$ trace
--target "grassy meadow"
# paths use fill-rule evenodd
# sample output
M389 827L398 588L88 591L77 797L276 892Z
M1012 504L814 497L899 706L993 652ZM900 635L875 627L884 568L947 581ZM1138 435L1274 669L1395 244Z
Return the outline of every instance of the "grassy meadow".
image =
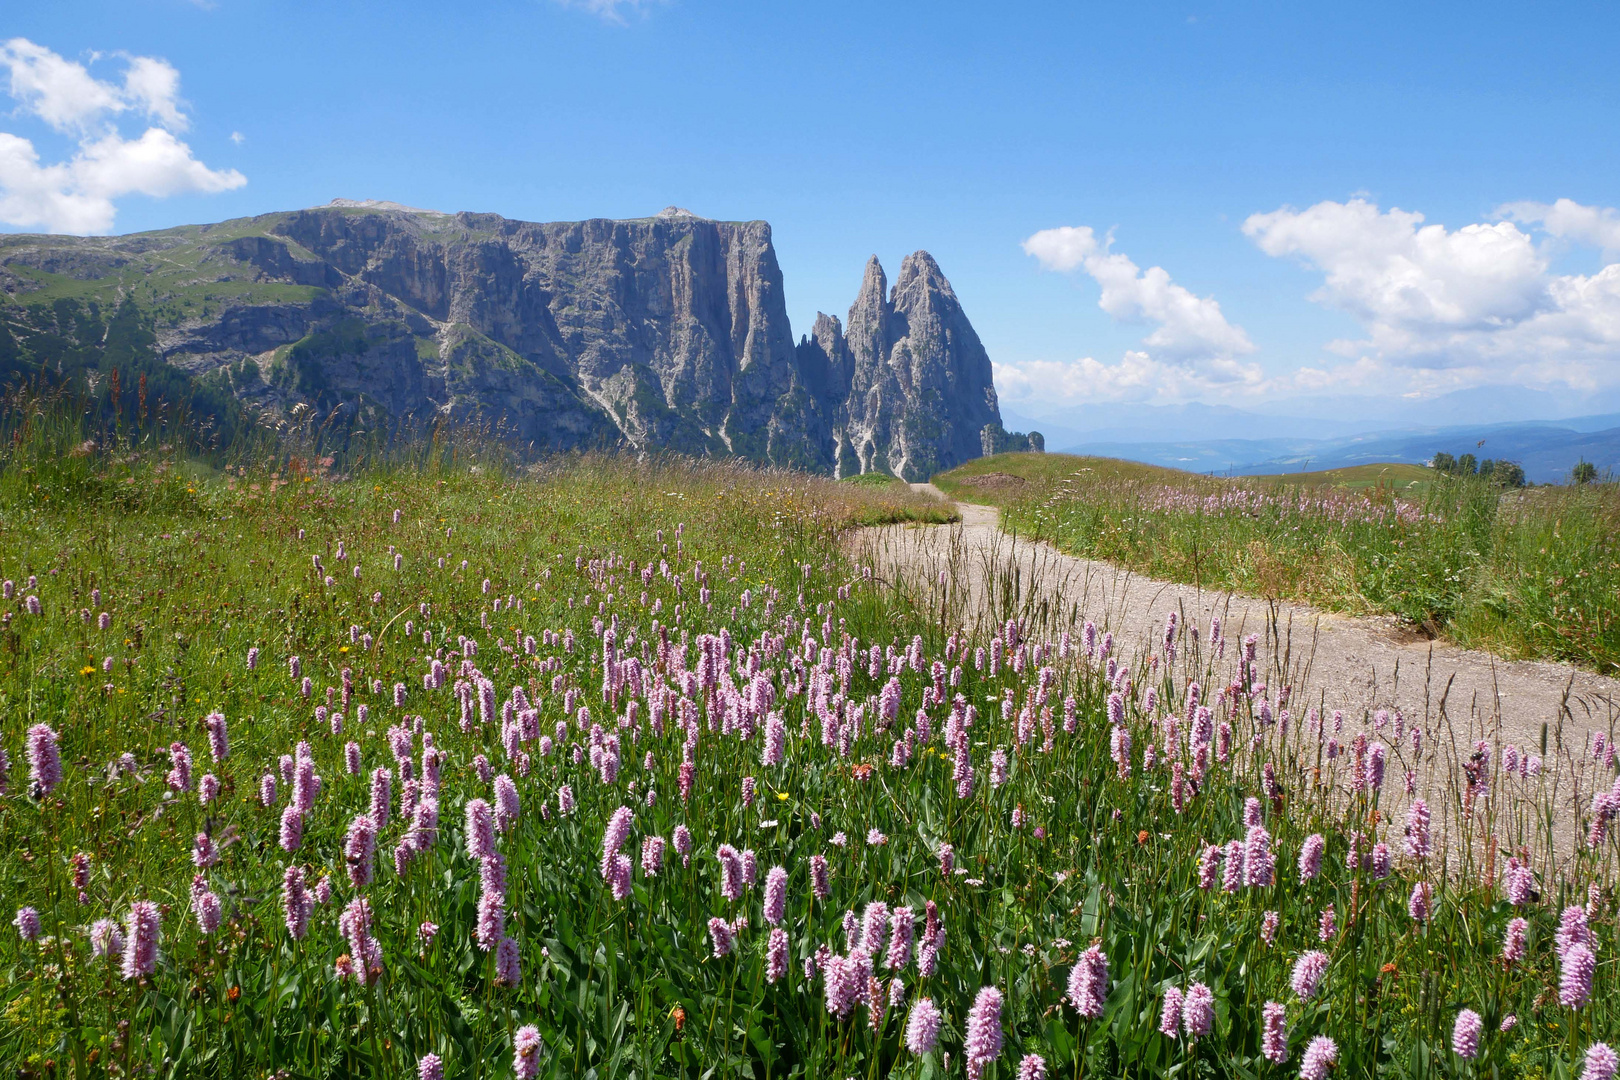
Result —
M862 523L938 519L943 510L894 485L848 484L729 465L577 457L519 470L498 459L429 453L408 465L273 456L205 464L140 434L84 433L13 415L0 455L0 743L8 762L0 805L0 878L10 925L0 939L0 1063L17 1077L1099 1077L1576 1077L1617 1038L1612 803L1598 800L1574 851L1550 846L1553 790L1609 791L1615 758L1463 743L1414 717L1316 715L1256 643L1171 625L1153 656L1121 668L1108 636L1084 625L1010 625L980 639L937 627L931 596L903 591L849 560L846 532ZM1402 787L1468 761L1466 790L1421 812Z
M1108 459L1026 454L980 459L936 479L953 496L1002 506L1007 526L1073 553L1123 564L1151 576L1225 590L1295 600L1342 612L1394 614L1417 629L1507 656L1565 660L1611 675L1620 667L1620 484L1504 489L1485 480L1447 476L1411 466L1374 466L1283 476L1216 478Z

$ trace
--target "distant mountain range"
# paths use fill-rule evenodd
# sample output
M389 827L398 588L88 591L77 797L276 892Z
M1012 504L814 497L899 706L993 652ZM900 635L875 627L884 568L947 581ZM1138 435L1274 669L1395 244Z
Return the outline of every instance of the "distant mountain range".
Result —
M1114 440L1077 443L1061 447L1061 452L1119 458L1198 472L1231 475L1266 475L1340 468L1378 462L1424 463L1440 451L1519 462L1531 483L1563 482L1577 461L1591 462L1602 471L1620 472L1620 414L1606 414L1557 422L1535 422L1400 429L1324 439L1278 437L1253 439L1213 438L1147 442Z

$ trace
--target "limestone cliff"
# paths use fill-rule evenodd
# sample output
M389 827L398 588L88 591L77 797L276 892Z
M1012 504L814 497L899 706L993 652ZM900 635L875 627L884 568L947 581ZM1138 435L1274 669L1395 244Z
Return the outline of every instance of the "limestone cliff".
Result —
M800 345L801 356L827 357L827 365L848 379L839 383L832 429L839 476L879 470L917 482L1002 446L1009 439L1001 424L989 357L937 262L924 250L906 257L892 291L877 256L870 259L844 330L836 318L819 315L812 340Z
M643 220L534 223L475 213L444 214L375 201L340 200L326 207L122 237L0 236L0 328L18 345L0 359L23 374L65 361L94 366L95 339L114 308L145 320L157 357L195 382L270 416L314 415L369 431L475 419L535 452L598 446L724 455L845 475L877 469L917 480L976 456L1002 433L988 357L939 268L924 251L906 258L892 294L875 258L845 328L825 315L795 348L768 223L711 221L675 207Z

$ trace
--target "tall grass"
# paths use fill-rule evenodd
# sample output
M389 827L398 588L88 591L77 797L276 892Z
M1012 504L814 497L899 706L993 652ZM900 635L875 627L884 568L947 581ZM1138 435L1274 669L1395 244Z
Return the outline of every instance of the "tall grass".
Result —
M909 494L733 466L582 457L523 474L490 466L316 474L279 461L227 469L119 452L24 455L21 441L0 472L0 577L17 583L0 628L0 742L13 762L0 808L0 873L7 909L35 908L44 936L0 935L0 1058L26 1076L411 1077L430 1053L455 1077L508 1077L518 1031L537 1029L541 1076L963 1076L965 1014L982 986L1005 993L1003 1053L973 1073L1006 1079L1034 1054L1063 1076L1294 1076L1312 1038L1335 1039L1338 1076L1570 1076L1593 1041L1615 1037L1613 838L1556 852L1543 837L1556 784L1607 792L1615 762L1549 751L1539 775L1508 773L1496 745L1478 785L1435 807L1435 853L1400 856L1402 773L1455 778L1457 749L1435 717L1420 748L1382 717L1311 717L1300 685L1286 701L1279 643L1222 642L1182 630L1125 671L1058 608L1014 582L994 618L968 619L958 579L887 582L847 554L852 525L914 513ZM846 922L877 902L940 913L938 968L875 963L880 992L844 1016L828 1010L828 957L858 955ZM484 764L515 782L522 811L496 839L506 876L505 930L522 958L517 985L502 985L474 934L490 868L468 855L464 806L493 792ZM162 905L156 968L129 978L91 949L86 927L143 899ZM1564 904L1586 903L1590 886L1597 992L1579 1009L1559 1004L1554 936ZM1277 858L1270 882L1200 889L1202 845L1246 837L1245 816L1259 815ZM429 736L441 760L439 833L396 873L405 755L422 781ZM602 878L604 827L618 807L632 810L628 856L652 836L672 844L657 875L638 865L622 900ZM369 884L352 885L345 832L371 804L370 773L393 770L393 798ZM291 851L278 838L290 794L279 761L303 740L323 782ZM358 896L370 901L380 956L375 982L338 976L350 953L338 916ZM1214 1027L1200 1038L1158 1031L1165 991L1196 984L1212 991ZM788 871L787 972L771 981L761 883L772 865ZM1102 1015L1082 1019L1064 993L1077 956L1094 942L1109 959ZM289 866L333 889L300 939L284 924L280 895ZM1192 683L1233 742L1194 786ZM50 792L31 782L24 733L38 723L58 732L64 777ZM939 1046L916 1054L903 1038L909 1008L926 995L945 1013ZM723 843L753 853L759 882L727 900L717 851ZM1503 863L1522 848L1540 894L1516 908L1501 896ZM1331 957L1320 993L1302 1001L1289 988L1295 962L1315 948ZM1448 1046L1462 1007L1485 1017L1482 1057L1464 1062ZM1262 1057L1262 1006L1286 1007L1288 1061ZM1389 877L1346 855L1355 832L1397 848ZM1383 784L1358 783L1355 735L1389 747ZM1530 919L1529 954L1514 965L1499 960L1506 922ZM1321 873L1303 880L1294 866L1307 836L1327 838ZM218 897L224 919L206 934L192 911L196 890ZM217 710L229 725L229 753L215 761L203 718ZM1112 757L1111 709L1133 740L1124 771ZM1406 908L1415 884L1431 887L1433 916L1416 922ZM736 926L738 949L716 956L710 919ZM765 764L770 716L786 723L782 761ZM191 749L195 778L170 781L176 743ZM829 862L829 894L813 894L811 857ZM198 833L220 851L212 866L193 865ZM424 686L435 658L451 669L441 687ZM673 847L678 827L694 836L689 863ZM213 802L200 802L204 773L220 782Z
M1509 656L1564 659L1610 674L1620 671L1620 557L1615 537L1620 518L1620 485L1600 484L1507 491L1485 480L1440 476L1415 494L1379 487L1352 490L1322 485L1292 486L1281 480L1230 480L1161 470L1115 471L1092 459L1016 456L975 463L941 481L960 496L1000 502L1010 527L1083 556L1112 561L1155 577L1211 588L1295 600L1342 612L1394 614L1418 629Z

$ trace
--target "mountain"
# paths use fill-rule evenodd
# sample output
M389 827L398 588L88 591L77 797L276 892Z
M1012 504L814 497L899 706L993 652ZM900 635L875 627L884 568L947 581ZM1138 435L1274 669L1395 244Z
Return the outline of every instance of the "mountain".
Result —
M1038 426L1054 446L1084 443L1132 443L1227 439L1239 433L1249 438L1274 439L1326 438L1345 436L1367 429L1367 423L1334 418L1332 413L1287 412L1267 406L1263 411L1193 402L1166 406L1130 403L1090 404L1059 409L1034 417L1003 409L1003 421L1013 426Z
M1438 451L1518 462L1531 482L1544 483L1565 480L1576 463L1584 459L1604 471L1620 473L1620 416L1606 414L1553 422L1457 425L1391 430L1334 439L1219 439L1149 442L1083 442L1064 452L1122 458L1194 471L1239 474L1274 474L1339 468L1378 462L1424 463Z
M1002 426L988 355L938 265L925 250L904 259L892 293L877 256L868 261L861 289L848 313L847 332L836 318L819 312L812 331L798 346L803 369L827 372L828 401L841 401L832 416L838 476L877 470L918 481L985 453L1030 446L1030 436L1009 436Z
M172 392L225 414L232 406L271 421L310 415L351 430L389 430L447 420L497 422L508 439L537 452L610 445L723 456L839 474L877 469L919 479L1005 442L987 356L943 274L926 251L907 257L891 297L873 260L845 342L835 320L795 347L768 223L712 221L673 206L653 218L535 224L477 212L449 214L374 200L338 200L329 206L121 237L0 236L0 376L121 363L105 346L114 323L133 328Z

